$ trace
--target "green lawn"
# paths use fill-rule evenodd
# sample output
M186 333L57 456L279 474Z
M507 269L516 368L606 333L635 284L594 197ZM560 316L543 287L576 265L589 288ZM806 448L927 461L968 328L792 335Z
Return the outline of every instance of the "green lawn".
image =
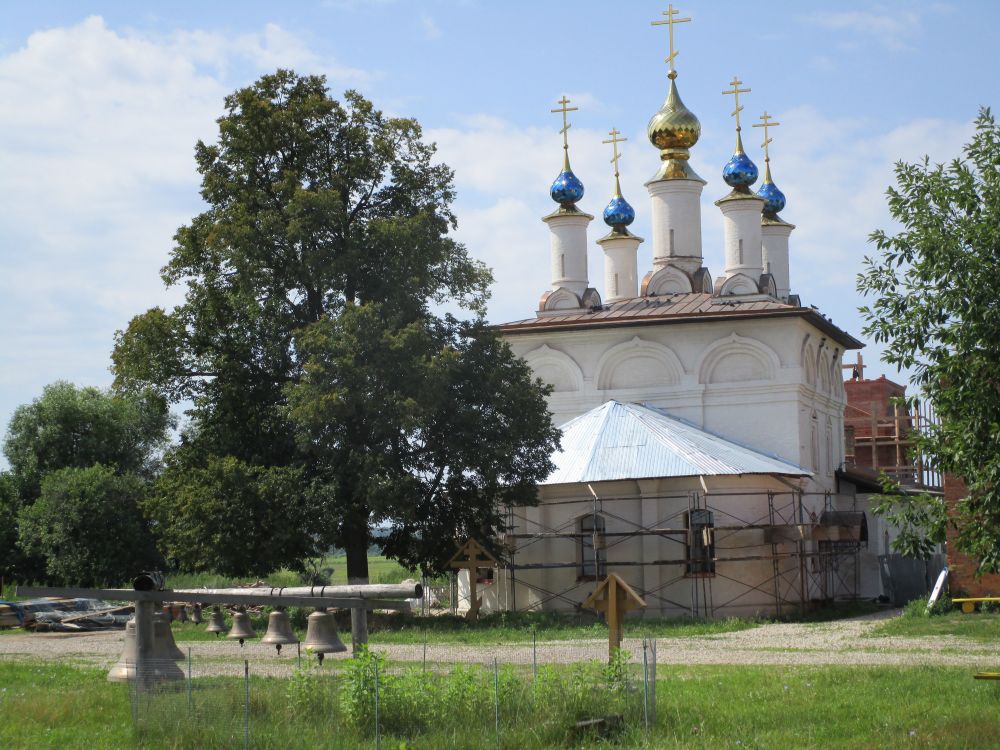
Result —
M534 684L530 676L501 670L501 737L495 736L491 671L469 667L449 675L422 675L412 670L383 681L381 694L382 748L514 748L591 747L599 743L580 739L571 728L576 719L602 709L625 714L628 728L611 746L635 748L1000 748L1000 687L972 679L968 669L920 667L659 667L657 724L648 734L642 729L641 688L609 693L601 667L547 668ZM207 678L194 681L190 707L185 687L140 703L139 732L133 730L132 707L126 686L106 683L103 672L46 663L0 662L0 747L62 750L140 747L174 748L241 747L244 683L233 678ZM368 692L349 689L344 674L322 676L315 670L290 680L256 678L250 682L252 748L374 748Z
M906 637L933 636L956 636L983 642L1000 643L1000 614L979 612L968 614L955 610L940 615L926 616L908 610L904 615L881 623L870 633L871 637L901 636Z
M530 643L534 637L540 642L607 638L607 626L591 617L579 617L554 613L499 613L482 616L478 622L468 622L464 618L445 615L424 617L416 615L380 614L370 621L370 642L374 644L455 644L492 645L499 643ZM625 636L639 638L647 635L659 638L707 636L757 627L765 621L731 618L719 620L696 620L684 619L667 619L625 620ZM174 638L178 641L214 640L216 636L205 632L205 626L174 622ZM306 610L289 610L300 638L304 637ZM350 627L347 613L340 613L340 636L345 643L350 643ZM262 636L266 629L266 615L254 616L253 622L258 635ZM227 615L227 625L232 623Z

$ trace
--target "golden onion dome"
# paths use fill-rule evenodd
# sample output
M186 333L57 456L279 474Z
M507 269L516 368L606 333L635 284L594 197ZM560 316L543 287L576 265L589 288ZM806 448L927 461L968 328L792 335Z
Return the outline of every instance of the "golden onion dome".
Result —
M650 120L646 131L651 143L660 150L663 164L654 179L700 179L687 164L690 149L699 139L701 130L700 121L683 103L678 93L674 76L671 75L668 95L662 107Z

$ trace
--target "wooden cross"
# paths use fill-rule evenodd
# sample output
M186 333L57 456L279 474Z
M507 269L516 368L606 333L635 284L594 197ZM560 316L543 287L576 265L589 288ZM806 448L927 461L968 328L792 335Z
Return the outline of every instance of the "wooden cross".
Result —
M614 658L614 653L621 645L623 624L625 613L633 609L646 607L645 601L617 574L611 573L600 583L592 594L583 602L582 606L604 613L609 629L609 660Z
M568 130L571 126L567 118L567 113L571 111L577 111L579 107L569 107L567 106L571 101L564 95L558 102L562 107L550 110L550 111L554 113L558 112L562 113L563 125L562 129L559 132L563 135L564 141L564 150L568 150L568 138L567 136Z
M673 78L677 77L674 65L674 60L678 53L675 49L674 44L674 25L679 23L690 22L692 18L674 18L679 12L670 4L667 11L663 11L663 15L667 16L666 20L652 21L651 26L667 25L669 32L669 55L665 60L669 66L669 77Z
M464 569L468 571L470 591L470 606L465 618L472 621L477 619L482 603L482 598L477 596L477 568L488 567L492 568L498 565L497 560L483 547L475 540L471 538L462 545L448 562L448 566L457 570Z
M613 149L614 151L612 161L615 167L615 177L619 178L619 163L620 153L617 148L618 143L627 142L627 138L618 138L620 132L613 128L609 133L611 137L610 139L601 141L604 144L613 144Z
M736 118L736 127L737 131L741 131L740 120L740 112L745 108L739 104L739 97L740 93L747 93L752 90L749 88L739 88L742 83L735 75L734 78L730 83L734 89L722 92L723 95L733 95L735 103L735 110L730 114Z
M765 162L769 162L769 145L773 140L773 138L768 137L768 129L771 127L775 127L781 124L777 122L770 122L770 120L774 118L765 111L760 117L762 121L761 123L754 123L751 127L759 127L763 128L764 134L764 142L761 144L765 154Z

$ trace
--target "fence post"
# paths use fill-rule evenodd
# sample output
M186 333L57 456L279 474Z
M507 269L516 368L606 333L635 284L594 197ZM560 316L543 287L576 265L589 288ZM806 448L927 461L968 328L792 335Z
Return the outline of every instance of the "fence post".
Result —
M533 682L537 682L537 628L532 625L532 654L533 676Z
M380 750L380 731L379 698L379 668L377 659L373 661L374 671L374 694L375 716L375 728L376 750Z
M651 639L651 653L652 657L651 664L651 722L655 727L657 720L657 684L656 680L657 664L657 643L656 639Z
M648 639L644 637L642 642L643 654L643 694L644 702L643 706L644 726L648 733L649 725L649 678L648 659Z
M496 655L493 659L494 682L495 724L497 749L500 748L500 722L499 693L498 666Z
M188 662L187 687L189 714L193 711L192 679L192 649L189 645L187 649Z
M245 680L244 703L244 750L249 750L250 744L249 702L249 661L245 659L245 665L244 676Z
M422 672L426 673L427 646L427 638L425 633L425 637L423 646Z

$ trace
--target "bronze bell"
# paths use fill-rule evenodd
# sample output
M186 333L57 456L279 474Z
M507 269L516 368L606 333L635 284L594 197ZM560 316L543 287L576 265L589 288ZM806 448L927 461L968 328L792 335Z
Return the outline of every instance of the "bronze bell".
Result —
M275 646L279 656L283 645L299 643L299 641L292 628L289 616L283 608L277 608L269 614L267 630L260 643Z
M246 639L251 639L256 637L250 618L242 606L233 615L233 623L231 629L227 635L227 639L238 639L241 647L243 646Z
M124 646L122 656L109 672L107 678L110 682L124 682L136 678L137 647L136 638L136 622L134 617L127 622L124 635ZM157 626L154 620L154 638L153 651L148 662L145 666L146 677L156 682L183 679L183 673L171 657L163 654L164 648L164 640L156 635Z
M153 649L154 657L166 661L176 661L185 659L184 655L177 646L173 637L169 619L163 613L155 613L154 618L154 642Z
M318 659L321 665L325 653L337 653L346 651L347 647L340 640L337 631L334 616L324 609L318 609L308 616L306 638L302 645L308 650L317 653Z
M200 603L195 603L190 607L191 611L190 620L192 623L197 625L203 623L202 612L202 608Z
M206 632L215 633L217 636L226 631L224 623L224 617L219 606L216 606L210 615L209 622L206 628Z

